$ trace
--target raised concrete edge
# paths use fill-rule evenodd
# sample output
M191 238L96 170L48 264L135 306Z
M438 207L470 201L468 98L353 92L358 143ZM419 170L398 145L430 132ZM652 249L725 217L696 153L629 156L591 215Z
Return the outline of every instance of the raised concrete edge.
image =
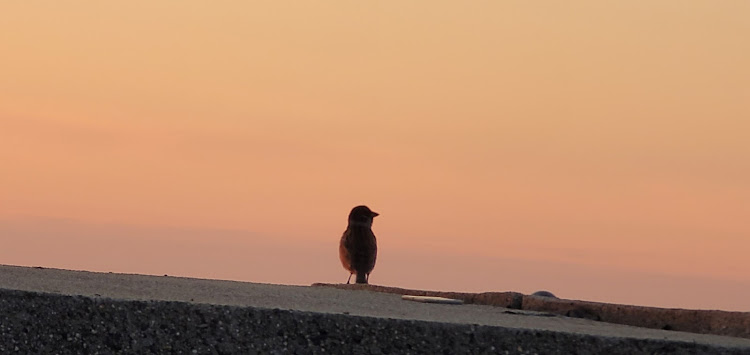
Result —
M444 297L459 299L470 304L490 305L508 308L551 313L566 316L648 328L681 331L704 334L711 334L746 338L750 338L750 312L734 312L715 310L699 310L677 309L612 304L527 295L515 292L498 292L468 293L416 290L365 284L333 284L317 283L312 286L374 291L407 295Z

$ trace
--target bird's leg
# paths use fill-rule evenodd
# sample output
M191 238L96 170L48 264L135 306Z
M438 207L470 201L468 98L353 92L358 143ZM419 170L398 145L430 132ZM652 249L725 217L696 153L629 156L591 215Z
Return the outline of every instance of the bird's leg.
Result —
M351 283L350 282L350 280L352 276L351 272L350 275L347 281L347 284Z

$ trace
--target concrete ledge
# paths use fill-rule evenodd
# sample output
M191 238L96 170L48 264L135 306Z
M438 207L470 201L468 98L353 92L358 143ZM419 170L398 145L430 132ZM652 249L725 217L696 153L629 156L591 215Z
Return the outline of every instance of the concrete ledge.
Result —
M510 354L747 354L747 348L730 348L685 342L647 339L613 338L568 333L458 324L377 318L247 307L224 306L164 301L129 301L0 289L0 353L54 353L61 354L164 353L187 354L320 353L324 352L378 354L384 353L455 354L499 353Z
M750 313L744 312L733 312L710 310L667 309L661 308L611 304L557 299L532 296L524 296L522 309L527 310L533 310L575 317L648 328L680 331L704 334L711 334L746 338L750 338Z
M703 334L711 334L746 338L750 338L750 312L732 312L713 310L700 310L670 309L569 300L520 294L515 292L466 293L416 290L372 285L350 284L329 284L317 283L312 286L332 287L343 289L353 289L400 294L447 297L463 300L465 303L498 306L507 308L550 313L566 316L648 328L680 331Z
M464 300L463 301L468 304L474 304L489 305L513 309L522 309L524 295L516 292L499 292L469 293L434 291L416 290L366 284L338 284L316 283L311 286L318 287L329 287L341 289L358 290L365 290L377 292L400 294L401 295L430 296L444 297Z

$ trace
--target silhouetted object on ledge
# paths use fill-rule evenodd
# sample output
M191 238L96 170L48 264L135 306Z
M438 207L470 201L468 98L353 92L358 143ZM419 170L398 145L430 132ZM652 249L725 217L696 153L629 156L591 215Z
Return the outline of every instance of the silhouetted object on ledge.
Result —
M543 290L532 293L532 296L545 297L553 298L558 299L554 294L548 291Z
M340 240L339 253L343 267L350 272L349 278L346 283L349 284L352 274L356 274L356 283L361 284L368 284L369 275L375 266L377 254L377 245L375 236L372 231L373 218L379 215L379 214L370 210L367 206L361 205L353 208L349 215L348 222L348 226Z

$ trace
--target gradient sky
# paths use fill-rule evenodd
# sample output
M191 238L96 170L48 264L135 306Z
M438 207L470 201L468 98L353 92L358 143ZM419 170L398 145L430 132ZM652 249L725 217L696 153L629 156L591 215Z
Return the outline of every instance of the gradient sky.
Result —
M374 221L381 254L371 280L375 284L448 290L531 292L546 288L562 297L672 307L713 308L750 311L750 40L750 1L580 1L575 3L512 1L404 1L304 3L277 1L149 1L111 2L18 1L0 4L0 234L0 263L301 284L343 281L348 276L338 263L337 244L351 206L366 204L382 215Z

